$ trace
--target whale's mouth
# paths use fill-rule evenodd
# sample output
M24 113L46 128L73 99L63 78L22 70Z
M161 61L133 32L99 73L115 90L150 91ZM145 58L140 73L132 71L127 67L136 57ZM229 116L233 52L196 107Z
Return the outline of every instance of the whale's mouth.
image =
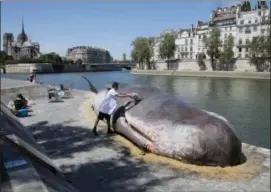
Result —
M149 142L152 142L153 143L152 139L148 136L132 125L127 122L132 131L137 135L143 139Z
M154 142L149 136L144 133L138 128L134 126L127 121L127 119L125 119L127 127L127 128L129 131L124 134L123 135L128 138L129 138L130 141L134 141L133 143L140 148L151 152L155 152Z

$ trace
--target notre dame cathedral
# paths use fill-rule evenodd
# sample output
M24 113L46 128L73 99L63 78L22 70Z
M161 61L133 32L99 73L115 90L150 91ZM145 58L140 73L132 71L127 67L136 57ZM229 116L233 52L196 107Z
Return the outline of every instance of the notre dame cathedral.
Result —
M39 43L35 42L31 42L31 41L25 32L24 27L24 23L22 20L22 28L21 35L20 33L17 37L17 41L14 41L14 37L12 33L4 33L3 38L3 51L4 51L9 55L13 56L14 59L18 60L23 58L32 59L38 58L40 55L40 47Z

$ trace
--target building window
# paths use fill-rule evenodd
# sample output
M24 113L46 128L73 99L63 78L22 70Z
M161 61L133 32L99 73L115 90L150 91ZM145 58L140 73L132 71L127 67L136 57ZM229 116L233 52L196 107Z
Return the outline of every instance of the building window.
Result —
M185 44L188 44L188 39L185 39Z
M265 29L261 29L261 33L265 33Z
M256 31L257 31L257 26L253 26L253 30Z
M238 54L238 58L241 58L242 56L242 54Z
M185 52L187 52L187 47L185 47Z
M232 27L230 27L230 32L232 29Z
M257 20L256 18L255 23L258 23L258 19Z
M193 39L190 39L190 44L193 44Z
M199 39L201 39L201 35L199 35Z
M242 52L242 48L239 48L239 52Z
M245 54L245 58L249 58L249 55L247 54Z
M242 43L242 39L239 39L239 43L241 46Z
M181 49L182 53L184 50L184 48L182 46Z
M244 20L242 20L241 19L240 24L244 24Z
M227 34L224 34L224 38L227 38Z
M251 30L248 26L245 30L246 35L247 34L250 34L251 32Z
M242 27L240 27L239 30L240 33L242 33Z
M194 58L192 57L192 53L190 53L190 59Z
M227 31L227 27L225 27L225 31Z
M249 52L249 48L246 48L246 52Z
M193 47L190 47L190 52L194 51L193 50Z
M250 21L249 19L248 24L251 24L251 20Z
M250 44L250 40L248 39L246 39L246 45L249 45Z

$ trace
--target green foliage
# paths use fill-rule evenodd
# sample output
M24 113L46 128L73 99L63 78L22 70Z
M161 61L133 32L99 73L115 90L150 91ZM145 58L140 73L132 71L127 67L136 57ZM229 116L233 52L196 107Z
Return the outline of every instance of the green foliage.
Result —
M197 62L199 66L201 71L204 70L208 69L207 68L204 60L206 59L206 55L203 53L199 53L197 57Z
M255 65L257 71L262 72L260 71L265 71L270 65L270 31L268 35L269 36L263 36L253 37L253 39L250 45L250 63L254 65Z
M77 59L75 62L75 64L82 65L83 62L82 59Z
M163 59L167 59L167 68L169 71L170 67L170 57L171 59L174 55L176 48L175 39L174 35L170 34L171 33L166 33L164 36L164 37L160 44L159 49L159 53L161 58Z
M62 63L63 61L63 64L74 64L74 61L72 60L63 59Z
M244 12L251 11L251 6L249 1L244 1L242 5L241 6L241 10Z
M62 59L59 55L54 52L52 52L50 53L41 55L37 60L35 60L36 62L49 63L61 64L63 63Z
M234 57L234 50L233 52L234 44L234 37L231 35L229 35L225 40L223 46L223 51L220 55L220 70L231 71L234 69L234 65L236 61L236 59Z
M222 46L222 40L221 42L220 37L221 33L219 29L215 27L213 27L209 32L209 36L204 35L203 40L204 43L207 50L207 53L211 60L211 62L212 70L215 71L216 69L216 58L217 60L220 56L220 49Z
M150 60L152 56L152 50L151 43L149 39L150 38L138 37L132 43L133 49L132 47L131 55L132 61L139 64L139 68L142 69L144 69L145 65L147 66L147 69L151 69L151 64Z
M12 56L8 55L7 54L5 51L0 51L0 62L1 66L4 66L6 64L17 64L18 62L14 60L14 58Z

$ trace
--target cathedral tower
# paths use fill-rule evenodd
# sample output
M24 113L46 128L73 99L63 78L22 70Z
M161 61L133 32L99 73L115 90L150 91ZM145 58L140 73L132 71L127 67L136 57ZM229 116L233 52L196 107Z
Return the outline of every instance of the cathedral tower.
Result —
M17 37L17 42L21 44L21 45L26 41L28 40L28 37L26 33L25 34L24 25L24 21L22 18L22 28L21 35L20 33Z

